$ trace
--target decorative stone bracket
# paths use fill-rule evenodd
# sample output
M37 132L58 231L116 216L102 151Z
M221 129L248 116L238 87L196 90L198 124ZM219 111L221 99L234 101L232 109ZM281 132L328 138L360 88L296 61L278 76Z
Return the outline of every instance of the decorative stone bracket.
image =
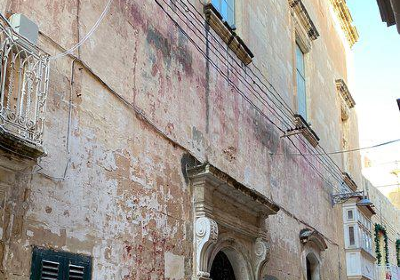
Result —
M218 227L217 223L213 220L209 218L205 217L201 217L196 220L195 225L195 239L196 249L195 247L196 254L197 272L197 276L201 279L208 279L210 276L209 272L208 263L209 257L218 239Z
M262 269L266 262L268 261L270 252L270 245L264 238L260 237L258 238L257 238L254 244L253 255L253 264L254 274L256 278L257 279L261 279L261 275Z
M341 116L342 120L347 120L349 117L350 113L350 109L352 109L356 104L356 103L351 94L346 84L343 79L337 79L336 81L336 85L337 91L340 96L341 110Z

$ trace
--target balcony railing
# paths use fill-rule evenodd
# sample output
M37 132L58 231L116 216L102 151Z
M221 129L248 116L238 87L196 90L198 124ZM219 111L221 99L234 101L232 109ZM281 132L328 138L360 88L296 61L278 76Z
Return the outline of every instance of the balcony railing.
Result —
M394 266L388 265L390 266L376 265L376 276L377 274L376 280L388 280L386 279L395 280L400 280L400 267Z
M45 107L49 80L49 55L12 29L8 21L2 16L0 16L0 136L1 148L31 157L36 158L44 154L42 145L43 137Z

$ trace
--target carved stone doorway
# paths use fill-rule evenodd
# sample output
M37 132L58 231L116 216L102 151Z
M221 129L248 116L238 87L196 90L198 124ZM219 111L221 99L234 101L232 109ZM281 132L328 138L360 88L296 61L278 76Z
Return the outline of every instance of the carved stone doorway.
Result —
M224 252L221 251L216 255L211 268L210 277L213 280L236 280L233 267L229 260L227 256Z

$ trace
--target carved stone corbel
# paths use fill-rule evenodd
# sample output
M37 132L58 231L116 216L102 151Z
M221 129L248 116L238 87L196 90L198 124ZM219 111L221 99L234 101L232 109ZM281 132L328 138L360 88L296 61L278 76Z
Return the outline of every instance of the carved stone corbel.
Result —
M267 261L269 259L270 249L270 245L264 238L260 237L255 240L253 247L253 263L254 275L257 279L261 279L261 271L264 265Z
M212 251L217 241L218 237L218 227L217 223L213 220L209 218L205 217L201 217L196 220L195 225L195 234L196 262L196 266L195 271L197 271L197 275L198 279L209 279L210 275L208 265L209 258Z

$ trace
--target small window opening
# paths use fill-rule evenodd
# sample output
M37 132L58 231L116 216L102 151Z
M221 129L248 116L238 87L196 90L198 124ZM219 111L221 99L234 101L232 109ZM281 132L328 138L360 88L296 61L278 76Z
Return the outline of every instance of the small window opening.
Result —
M348 220L353 220L354 219L353 212L354 211L350 210L347 212L348 216Z
M355 227L351 226L349 228L349 245L355 245L355 235L354 228Z

